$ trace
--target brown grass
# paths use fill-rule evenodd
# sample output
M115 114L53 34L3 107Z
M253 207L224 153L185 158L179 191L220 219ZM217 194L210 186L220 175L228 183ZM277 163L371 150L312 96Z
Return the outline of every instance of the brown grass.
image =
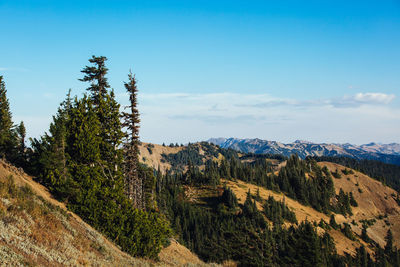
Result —
M354 216L346 218L338 214L334 216L338 223L348 222L357 234L361 234L361 222L357 227L351 224L351 220L367 219L373 218L377 214L381 214L383 210L388 208L397 210L396 206L398 207L396 203L379 196L383 192L389 193L393 191L385 186L364 175L356 174L358 177L359 186L362 186L366 193L369 186L372 192L364 194L368 198L362 199L359 195L355 195L356 200L360 206L359 208L353 208ZM265 200L271 195L275 200L280 201L284 200L288 207L295 212L298 221L303 221L305 220L318 222L322 219L329 223L329 216L323 213L319 212L308 206L305 206L281 193L279 193L251 184L239 180L235 181L224 180L220 181L231 188L237 197L239 203L243 204L246 198L247 193L250 188L251 194L255 195L258 189L262 199ZM346 253L354 254L356 249L362 244L367 245L365 242L359 239L353 241L344 236L340 231L330 229L329 234L334 238L338 254L344 255ZM378 221L368 229L369 236L381 244L383 244L383 239L388 228L384 226L383 220ZM350 189L357 190L351 187L345 177L341 179L335 179L335 189L338 193L341 185L346 188L342 189L347 193ZM400 226L398 222L400 221L397 213L389 216L389 219L393 224L391 228L394 233L395 237L398 236ZM364 203L371 205L371 195L375 195L372 201L378 200L372 211L368 210L369 206ZM258 209L262 211L262 203L256 202ZM322 234L325 230L318 227L318 232ZM351 178L349 182L355 184ZM366 248L371 253L372 249ZM335 168L340 166L334 166Z
M169 168L170 170L171 166L168 162L162 162L162 154L173 154L177 153L183 149L183 147L172 147L164 146L156 144L145 143L141 143L140 147L139 145L140 156L139 158L140 162L147 164L147 165L156 169L160 168L160 169L164 174ZM152 151L152 153L149 152Z
M366 219L375 219L376 221L367 231L370 238L377 242L382 246L385 244L384 238L389 228L392 229L396 246L400 246L400 208L391 195L393 194L397 194L395 190L383 185L378 181L373 179L362 173L353 170L354 174L345 175L341 173L342 177L338 179L333 178L336 192L337 194L341 188L345 192L352 192L356 201L358 202L358 207L353 207L353 216L346 217L337 214L336 219L339 224L345 222L350 223L353 219L358 223L357 227L351 224L352 230L361 235L362 224L358 221ZM340 172L346 168L335 163L325 162L320 162L319 166L325 166L333 173L336 169ZM380 215L384 216L387 215L391 226L387 226L384 219L377 219ZM358 189L361 189L362 193L360 193Z
M176 243L162 251L162 256L160 263L147 260L134 258L125 253L83 221L75 214L67 211L65 205L55 200L45 187L37 183L29 176L12 166L0 160L0 202L0 266L16 266L20 264L34 266L63 266L67 265L76 266L182 266L178 263L184 258L188 264L205 265L193 254L182 246ZM32 193L26 194L18 194L22 188L30 187ZM9 182L14 181L15 189Z

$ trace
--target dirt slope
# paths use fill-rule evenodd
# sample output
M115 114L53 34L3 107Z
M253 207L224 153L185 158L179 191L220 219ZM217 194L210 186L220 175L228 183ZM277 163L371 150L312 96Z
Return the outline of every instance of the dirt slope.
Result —
M183 246L176 242L171 242L170 246L162 251L160 255L160 262L154 262L147 260L134 258L124 252L83 221L76 215L67 211L64 204L55 200L45 187L35 182L30 176L10 165L0 159L0 266L182 266L182 264L190 264L194 266L204 266L205 264Z

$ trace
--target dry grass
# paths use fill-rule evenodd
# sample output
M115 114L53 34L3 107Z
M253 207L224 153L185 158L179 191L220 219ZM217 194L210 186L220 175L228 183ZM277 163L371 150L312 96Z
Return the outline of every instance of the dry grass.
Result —
M353 231L360 235L362 224L358 222L363 219L371 219L376 218L380 215L388 213L387 220L391 223L390 227L392 230L395 238L395 242L399 247L400 221L400 209L396 202L390 197L385 198L385 196L389 196L395 191L368 177L360 173L356 172L351 175L342 175L342 179L334 179L336 194L342 187L345 192L353 192L355 198L360 207L353 208L354 215L346 218L340 214L336 214L335 218L338 223L346 222L350 224ZM319 212L308 206L305 206L281 193L279 193L251 184L239 180L235 181L223 180L221 181L231 188L237 197L239 203L243 204L249 189L251 193L255 195L258 189L262 199L266 200L271 195L275 200L280 201L284 200L288 207L295 212L298 221L302 221L306 220L319 222L322 219L329 223L329 218L326 214ZM362 244L367 245L360 239L353 241L344 236L341 232L332 229L328 232L334 239L338 253L342 255L346 253L354 254L356 248ZM385 223L384 219L376 219L376 223L368 229L368 235L374 240L382 245L385 244L384 238L389 227ZM336 164L323 162L319 164L322 166L327 166L331 171L344 169L344 167ZM262 203L257 202L258 209L262 211ZM357 222L358 226L351 224L353 219ZM326 231L318 228L319 233ZM358 188L362 189L363 193L359 193ZM369 248L368 252L373 252Z
M392 230L394 236L395 244L400 247L400 207L393 198L391 194L397 194L396 191L369 177L357 171L353 170L354 174L344 175L342 172L342 178L338 179L333 178L336 192L337 194L341 188L345 192L352 192L356 201L358 202L358 207L353 207L353 216L346 217L337 214L336 219L338 223L348 222L351 225L354 232L361 234L362 224L359 220L368 220L375 219L376 221L373 225L368 228L367 232L370 238L377 242L382 246L385 244L384 238L389 228ZM345 169L345 167L334 163L326 162L320 162L319 166L325 166L332 172L336 170L340 171ZM356 226L351 224L354 219L359 224ZM390 224L388 226L385 221L386 219ZM387 218L381 218L385 216L387 214Z
M37 183L29 176L12 166L0 160L0 266L182 266L180 262L182 258L186 259L187 266L205 265L193 254L182 246L176 243L163 250L160 263L147 260L134 258L125 253L83 221L76 215L67 211L64 204L57 201L53 198L46 188Z
M168 162L162 162L162 154L173 154L177 153L183 149L183 147L172 147L164 146L156 144L145 143L141 143L140 147L139 145L140 156L139 158L140 162L147 164L147 165L156 169L160 168L160 169L164 174L169 168L170 170L171 166Z
M171 240L171 244L168 247L161 251L159 255L160 260L167 266L219 266L215 264L206 264L203 262L194 254L188 249L180 244L175 240Z

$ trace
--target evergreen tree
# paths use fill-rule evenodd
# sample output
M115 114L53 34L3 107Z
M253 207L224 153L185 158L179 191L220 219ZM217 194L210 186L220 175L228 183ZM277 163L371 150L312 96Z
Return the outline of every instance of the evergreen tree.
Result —
M23 122L22 120L21 123L16 127L17 139L18 143L17 148L17 155L16 164L24 168L26 167L26 159L27 161L26 154L26 146L25 142L26 136L26 129Z
M30 140L33 150L30 160L31 160L29 171L40 178L41 182L47 186L54 193L62 199L66 198L68 194L68 189L67 185L69 177L67 164L68 156L66 152L67 125L72 106L71 99L69 90L66 100L61 103L56 116L53 116L53 122L50 124L49 133L45 133L39 140L35 138Z
M18 125L17 130L18 135L19 139L19 149L21 154L24 154L24 152L26 148L25 143L26 133L26 129L22 120L21 123Z
M100 100L104 98L107 93L107 89L110 88L108 81L106 77L108 70L105 66L105 62L107 58L103 56L97 57L93 55L91 59L89 59L90 64L91 62L95 66L86 66L81 72L85 74L83 78L78 80L85 82L89 82L92 84L86 89L91 92L92 99L97 107L100 105Z
M7 92L3 78L3 76L0 76L0 157L5 157L9 158L14 151L15 145L15 134L13 130L13 126L12 117L10 110L9 102L7 96Z
M137 89L135 76L131 73L128 75L129 81L124 84L126 89L129 94L130 105L128 106L129 112L123 112L122 114L124 122L123 121L123 126L127 128L128 132L126 136L126 141L124 142L125 158L125 177L126 191L128 198L133 200L134 206L141 209L145 208L143 194L143 181L138 177L139 147L138 149L139 141L139 125L140 121L139 116L139 112L137 108Z
M334 214L331 214L330 219L329 225L333 228L336 229L340 226L336 223L336 222Z
M76 97L72 102L69 96L61 106L50 127L49 133L44 135L40 140L32 140L33 151L32 156L33 170L48 187L56 197L66 201L67 207L76 213L95 228L117 243L123 250L135 256L142 256L155 258L170 234L169 226L163 217L153 211L147 212L134 208L132 201L125 196L125 190L122 163L122 151L120 147L123 135L119 111L119 105L115 100L114 92L107 92L108 85L105 76L104 58L100 58L100 62L93 60L97 67L87 67L83 72L87 75L81 80L93 82L88 89L91 94L80 99ZM148 180L150 188L154 188L155 180L152 170L143 168L143 176L153 178ZM148 203L152 210L155 204Z
M363 223L361 234L361 239L365 241L365 242L369 242L371 241L368 235L367 230L367 226L364 224Z
M94 65L92 66L86 66L81 72L86 75L79 81L90 82L90 85L87 89L90 93L91 100L93 104L93 109L97 116L100 124L100 129L99 134L101 138L100 146L101 160L96 163L101 167L104 176L108 177L108 183L112 184L113 181L122 179L123 175L122 168L123 157L122 152L119 147L121 145L123 136L122 128L119 111L120 106L115 99L115 95L113 91L109 92L108 90L110 87L106 75L108 70L105 66L106 57L98 57L94 56L88 61Z
M391 256L391 255L393 252L393 234L391 230L389 229L387 232L385 239L386 243L385 248L384 246L385 253L386 255Z

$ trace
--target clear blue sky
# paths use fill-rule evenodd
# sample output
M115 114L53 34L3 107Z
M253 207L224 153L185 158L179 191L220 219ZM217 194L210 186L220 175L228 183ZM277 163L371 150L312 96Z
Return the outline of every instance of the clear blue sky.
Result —
M254 137L285 142L302 139L320 142L400 142L400 1L143 1L0 1L1 32L0 37L0 73L5 79L15 121L24 120L31 136L38 136L47 130L50 119L69 88L76 94L81 95L86 85L76 80L82 76L80 72L92 54L108 56L109 79L121 102L126 103L122 81L126 80L129 69L136 73L139 83L142 118L142 140L156 143L197 141L213 137Z

